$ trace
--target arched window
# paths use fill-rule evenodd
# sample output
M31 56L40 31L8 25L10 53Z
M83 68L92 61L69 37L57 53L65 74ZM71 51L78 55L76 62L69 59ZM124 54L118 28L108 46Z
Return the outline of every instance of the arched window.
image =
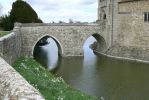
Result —
M144 15L144 22L149 22L149 13L147 12L145 12Z
M107 16L106 15L105 8L102 8L100 13L101 19L101 20L105 20Z
M106 19L106 14L104 14L103 17L103 19Z

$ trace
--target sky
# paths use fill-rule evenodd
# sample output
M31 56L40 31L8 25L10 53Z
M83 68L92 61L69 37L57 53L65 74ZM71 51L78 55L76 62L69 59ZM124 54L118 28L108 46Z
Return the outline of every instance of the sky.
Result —
M96 21L97 17L97 14L98 0L24 0L28 3L32 6L32 7L37 13L40 19L42 19L43 22L48 23L53 21L56 22L61 21L68 22L69 19L72 19L73 21L90 22ZM8 12L10 12L12 4L16 0L0 0L0 15L8 14Z

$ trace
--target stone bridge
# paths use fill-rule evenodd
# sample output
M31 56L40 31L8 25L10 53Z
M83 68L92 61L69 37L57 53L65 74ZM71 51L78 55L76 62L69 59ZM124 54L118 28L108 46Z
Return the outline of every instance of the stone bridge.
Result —
M54 39L57 44L60 56L79 56L83 55L83 45L85 41L88 37L92 36L96 39L98 43L97 50L101 52L105 52L108 47L109 47L110 43L109 34L106 34L105 29L105 24L101 23L103 24L36 24L32 23L34 24L21 24L15 25L19 27L22 38L22 53L25 55L33 56L34 49L38 41L45 37L50 37Z

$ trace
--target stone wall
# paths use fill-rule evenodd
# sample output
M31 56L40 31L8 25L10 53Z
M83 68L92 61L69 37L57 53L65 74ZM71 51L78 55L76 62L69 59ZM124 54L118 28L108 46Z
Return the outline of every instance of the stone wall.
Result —
M106 32L110 34L108 35L111 35L111 46L107 52L105 52L109 55L120 57L123 57L133 59L138 59L145 60L149 61L149 27L149 22L144 22L144 14L145 12L149 12L148 10L149 6L149 1L145 0L116 0L108 1L110 0L105 0L103 1L107 3L102 7L99 2L99 10L100 10L104 7L105 7L107 16L106 23ZM101 12L99 11L99 13L98 11L99 17Z
M0 38L0 56L6 60L9 64L12 64L17 58L21 56L21 37L19 29L15 28L14 29L10 34L9 34Z
M104 54L110 55L114 57L115 55L115 57L119 57L124 59L127 58L132 60L145 61L149 62L149 49L147 48L143 49L145 48L138 48L134 46L132 47L125 46L117 44L117 45L112 46L110 49L111 50L109 50Z
M10 64L14 63L15 60L21 56L21 42L22 44L21 38L20 27L16 26L13 31L9 34L0 38L0 72L0 100L44 100L44 99L39 92L28 83L24 78L9 65Z
M0 57L0 100L44 100L44 99L38 91L33 87L18 73L4 60Z
M114 24L117 26L117 38L115 42L116 42L114 46L112 47L111 52L110 54L113 55L119 56L132 58L135 59L148 60L149 62L149 27L149 22L144 22L144 12L148 12L149 5L149 1L143 0L137 0L139 1L131 0L133 1L129 0L129 2L123 2L117 3L118 7L117 14L117 23Z
M61 53L65 56L83 55L83 49L82 49L84 41L90 36L94 36L100 42L106 46L106 49L104 50L101 48L98 52L104 51L108 48L109 48L105 53L114 56L123 57L133 59L137 59L149 61L149 22L144 22L144 12L148 12L149 5L149 1L145 0L103 0L102 3L99 3L98 20L103 21L104 14L106 14L106 19L104 20L105 24L102 23L97 25L81 24L27 24L19 25L21 24L16 25L12 33L0 38L0 77L0 99L21 100L31 99L34 100L44 100L40 93L25 81L23 77L18 74L9 64L12 64L16 59L22 55L28 55L32 56L33 54L34 48L36 44L42 37L46 36L50 36L56 40L59 44L62 49ZM7 62L2 59L3 57ZM101 14L102 10L104 12ZM103 43L101 42L106 41Z

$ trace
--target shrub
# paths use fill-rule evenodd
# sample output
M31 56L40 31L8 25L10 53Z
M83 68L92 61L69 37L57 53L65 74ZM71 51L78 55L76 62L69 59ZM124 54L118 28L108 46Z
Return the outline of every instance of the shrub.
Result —
M41 19L39 19L37 14L31 6L26 2L21 0L18 0L12 4L12 9L10 13L10 17L11 17L13 22L29 23L36 22L34 23L38 22L42 22Z
M28 23L34 23L32 22L37 23L42 23L42 20L38 18L38 16L36 12L34 10L29 4L24 1L20 0L15 1L12 5L12 8L9 15L2 16L0 19L0 26L4 28L5 31L8 31L13 29L14 25L15 22Z
M13 29L14 25L10 16L11 15L4 15L6 16L2 16L0 22L0 26L4 28L4 31L9 31Z

